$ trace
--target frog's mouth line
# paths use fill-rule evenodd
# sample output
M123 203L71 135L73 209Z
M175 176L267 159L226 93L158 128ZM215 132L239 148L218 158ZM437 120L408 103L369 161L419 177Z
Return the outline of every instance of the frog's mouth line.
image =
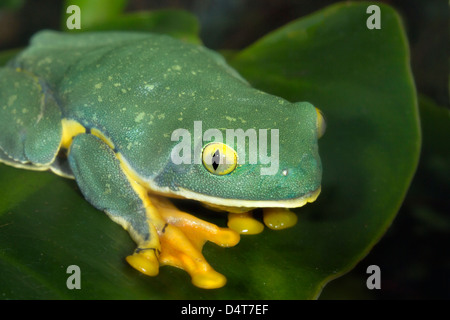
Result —
M162 189L150 181L146 181L140 178L129 165L119 152L117 155L123 169L127 176L128 176L147 190L147 192L168 197L189 199L190 200L198 201L210 207L236 213L248 211L257 208L295 208L304 206L307 203L315 202L321 191L321 187L298 198L279 200L257 200L235 199L215 197L202 194L186 189L179 187L177 191L174 191L167 188Z
M315 202L321 191L321 187L301 197L283 200L255 200L235 199L219 198L205 195L190 191L191 190L182 189L178 192L174 193L174 196L187 199L198 201L210 207L230 212L243 212L258 208L295 208L304 206L307 203ZM165 193L166 197L171 195Z

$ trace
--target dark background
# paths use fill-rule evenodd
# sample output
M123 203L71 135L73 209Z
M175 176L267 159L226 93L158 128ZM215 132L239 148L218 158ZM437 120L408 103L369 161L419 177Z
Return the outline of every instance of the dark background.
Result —
M201 27L201 37L207 47L214 49L242 49L269 32L295 19L313 12L338 1L327 0L170 0L130 0L126 11L152 10L166 8L177 8L189 11L198 17ZM388 3L397 9L403 18L410 42L412 64L418 91L431 97L440 105L449 106L448 83L448 53L449 41L448 24L449 8L447 0L386 0L378 2ZM0 50L25 46L31 35L39 30L47 28L60 30L63 1L51 0L1 0L6 2L24 3L16 10L0 11Z
M430 155L424 152L414 181L402 207L391 228L365 259L350 273L330 283L324 290L321 299L450 299L450 294L450 206L448 198L450 191L450 183L446 177L437 177L435 172L427 167L426 160ZM130 0L126 11L152 10L166 8L186 9L199 18L201 29L201 38L206 46L218 50L229 49L236 50L244 48L269 32L291 21L338 1L326 0L215 0L210 1L192 0L170 0L160 1ZM409 40L411 51L411 62L418 93L429 97L438 105L449 108L448 80L449 36L449 5L447 0L388 0L380 1L395 7L402 17ZM2 0L0 7L0 51L26 46L31 35L42 29L60 29L63 10L63 1L49 0ZM366 286L366 268L373 264L381 267L381 290L368 290ZM13 9L1 9L8 3L18 3Z

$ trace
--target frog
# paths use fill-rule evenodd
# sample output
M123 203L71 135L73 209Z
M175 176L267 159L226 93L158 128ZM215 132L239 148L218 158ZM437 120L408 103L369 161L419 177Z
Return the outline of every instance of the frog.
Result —
M127 31L112 31L73 33L44 30L35 34L27 47L0 69L0 162L20 169L50 171L65 178L74 179L83 196L88 202L126 230L136 245L136 249L125 258L131 267L148 276L157 276L161 266L170 266L186 270L193 285L205 289L217 289L227 284L226 276L216 271L202 254L204 244L209 241L223 248L238 245L241 235L259 234L266 227L277 231L297 224L297 215L291 210L316 200L321 190L322 168L317 140L325 133L325 121L321 111L309 102L291 102L281 97L256 89L228 64L222 55L200 44L194 44L162 34ZM239 146L237 139L220 140L218 134L240 129L245 133L251 129L260 134L257 146L262 156L249 161L256 149L242 156L242 140ZM181 209L173 203L181 199L200 203L210 209L212 214L228 214L226 225L218 226ZM200 135L183 136L174 134L183 128L189 132L200 122L206 131ZM277 133L270 137L272 144L267 148L268 137L264 130ZM269 166L267 161L269 153L277 156ZM181 142L191 146L190 150L180 147ZM262 209L262 218L253 214Z

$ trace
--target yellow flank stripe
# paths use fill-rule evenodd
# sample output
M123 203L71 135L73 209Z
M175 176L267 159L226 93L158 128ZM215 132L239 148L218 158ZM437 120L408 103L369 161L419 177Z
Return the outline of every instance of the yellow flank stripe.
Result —
M148 196L148 189L144 187L141 180L133 170L129 168L121 153L116 153L116 157L117 157L120 163L121 168L123 172L126 176L135 192L137 193L143 202L145 207L151 207L152 205L150 200Z
M102 132L97 129L93 128L92 130L91 128L91 134L98 137L99 138L104 142L113 150L115 149L115 147L111 140L105 136Z
M79 134L86 133L86 128L76 120L64 119L62 121L63 133L61 141L61 147L64 148L69 149L72 142L73 138ZM104 142L113 150L115 149L113 142L103 134L99 129L93 128L90 133L98 137Z
M152 204L151 203L148 196L148 190L141 185L138 181L139 181L136 175L125 163L121 154L117 152L116 156L118 159L120 163L121 168L123 172L126 176L135 192L137 193L143 202L145 207L149 206Z
M63 131L60 148L61 147L62 148L69 149L70 146L74 137L79 134L87 132L86 131L86 129L78 122L74 120L64 119L62 119L62 125Z
M151 235L150 243L145 246L156 248L161 251L159 240L157 236L156 231L157 230L159 231L164 228L165 222L160 215L158 211L151 201L148 194L149 190L142 185L141 181L137 175L127 164L120 153L116 153L116 156L120 163L121 168L123 173L124 173L133 189L142 201L146 211L147 218L149 221L150 229L153 226L156 230L149 230Z

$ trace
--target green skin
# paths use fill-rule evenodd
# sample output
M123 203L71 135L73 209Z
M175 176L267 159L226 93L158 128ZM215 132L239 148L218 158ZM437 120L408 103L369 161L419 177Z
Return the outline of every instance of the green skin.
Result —
M0 71L0 161L18 167L40 170L51 169L66 176L74 177L87 200L95 206L111 215L126 220L139 235L148 240L149 235L141 200L130 186L116 156L119 152L130 167L149 188L170 196L184 196L199 200L197 196L205 195L212 199L231 199L234 206L239 206L242 200L258 200L260 205L267 201L283 203L287 200L305 197L320 187L322 171L318 153L317 112L310 103L291 103L281 98L254 89L229 66L220 55L201 46L185 43L169 37L144 33L96 33L75 35L44 31L34 36L30 46ZM279 171L273 175L261 175L260 170L268 164L239 164L232 173L224 175L211 174L201 163L175 165L171 160L171 151L180 141L170 141L173 130L184 128L192 132L194 121L202 121L203 129L218 128L226 136L225 129L279 129ZM62 134L62 119L76 120L89 131L74 137L67 160L59 157ZM114 149L89 132L96 128L114 144Z

